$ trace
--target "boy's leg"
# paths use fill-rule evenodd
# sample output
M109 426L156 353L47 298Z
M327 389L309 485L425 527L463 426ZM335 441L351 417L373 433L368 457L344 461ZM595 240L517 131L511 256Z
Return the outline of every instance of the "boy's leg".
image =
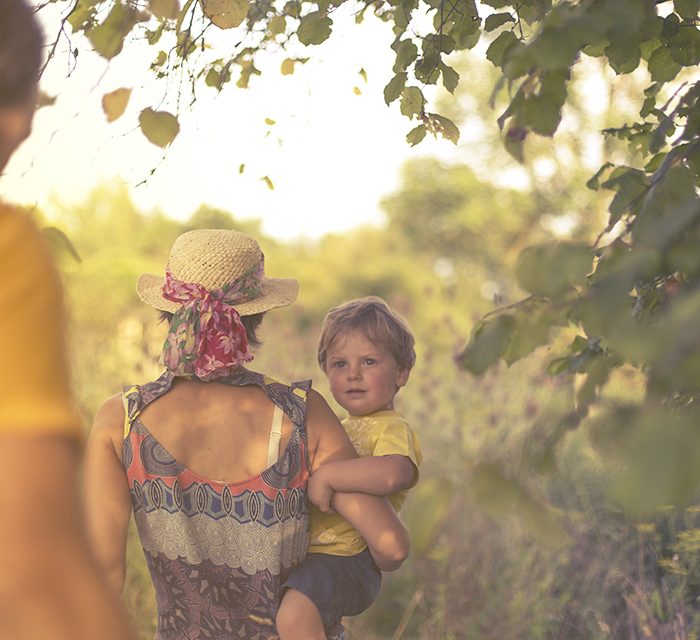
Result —
M294 569L284 584L285 591L278 615L278 632L283 640L310 639L318 637L311 634L320 620L321 632L336 638L338 630L342 630L341 620L343 616L359 614L367 608L377 596L381 583L381 573L374 563L368 549L355 556L335 556L314 553L308 554L304 561ZM299 632L296 628L309 615L310 624L309 636ZM287 602L287 593L292 593L291 600Z
M304 594L292 588L288 588L283 596L276 619L277 631L281 640L326 640L323 622L318 609L314 602Z

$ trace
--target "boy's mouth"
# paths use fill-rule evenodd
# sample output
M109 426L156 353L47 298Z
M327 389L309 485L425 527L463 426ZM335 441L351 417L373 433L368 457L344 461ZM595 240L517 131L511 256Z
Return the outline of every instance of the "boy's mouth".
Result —
M357 395L365 393L365 389L358 389L354 388L346 391L346 394L351 395Z

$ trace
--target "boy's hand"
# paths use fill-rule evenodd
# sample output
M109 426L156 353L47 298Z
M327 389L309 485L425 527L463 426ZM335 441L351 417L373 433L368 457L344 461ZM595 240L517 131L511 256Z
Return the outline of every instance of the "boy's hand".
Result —
M325 513L336 513L332 506L332 501L334 490L328 482L322 468L310 476L307 487L307 493L309 501L315 505L319 510Z

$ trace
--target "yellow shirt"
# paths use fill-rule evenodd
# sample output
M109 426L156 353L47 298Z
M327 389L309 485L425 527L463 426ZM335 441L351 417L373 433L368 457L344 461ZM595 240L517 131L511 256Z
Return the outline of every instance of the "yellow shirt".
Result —
M81 433L80 421L71 399L67 363L64 345L64 309L60 282L53 265L49 249L42 235L27 215L0 203L0 433L55 433L77 436Z
M403 416L395 410L386 410L360 417L350 416L342 422L359 456L380 456L396 454L409 457L417 469L423 459L418 438ZM312 504L310 516L310 537L309 552L343 556L357 555L367 547L366 542L354 528L338 514L328 514L320 512ZM408 489L388 497L392 505L398 513L405 500ZM418 480L418 470L416 472L412 487Z

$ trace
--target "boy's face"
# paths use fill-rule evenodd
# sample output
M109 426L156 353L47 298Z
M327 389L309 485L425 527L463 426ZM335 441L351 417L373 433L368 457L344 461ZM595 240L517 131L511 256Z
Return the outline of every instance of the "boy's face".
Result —
M336 401L352 415L361 416L381 410L394 408L393 400L397 390L407 382L409 370L401 369L389 349L385 345L373 343L362 332L352 331L336 339L327 350L326 371L332 393Z

